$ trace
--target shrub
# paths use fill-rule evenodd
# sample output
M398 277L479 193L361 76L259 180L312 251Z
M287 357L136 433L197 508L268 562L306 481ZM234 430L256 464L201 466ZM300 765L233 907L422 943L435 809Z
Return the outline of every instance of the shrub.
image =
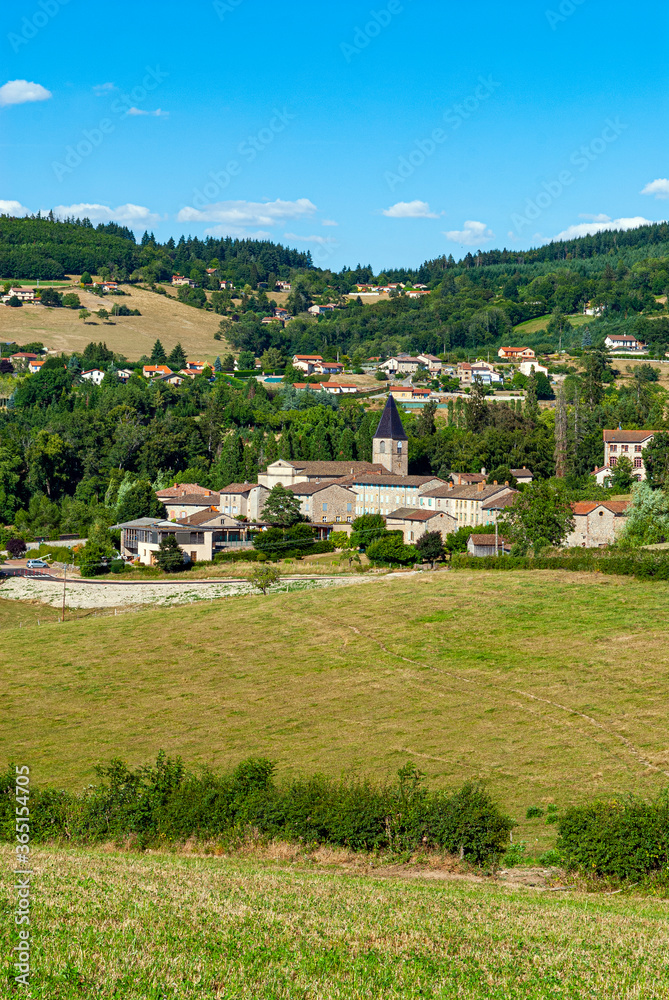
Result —
M586 874L638 880L644 876L662 871L666 873L669 862L669 795L666 790L656 800L648 802L632 796L598 801L586 805L569 807L559 819L557 846L565 863L571 868Z
M135 834L141 847L157 841L182 841L194 836L203 839L237 840L253 830L261 836L344 846L356 850L391 850L403 853L432 846L458 854L479 865L497 862L507 846L512 821L502 813L484 790L470 782L454 793L427 790L423 776L411 763L400 769L394 782L385 785L355 778L336 780L320 775L274 782L274 764L265 758L248 758L227 774L217 775L207 770L197 775L188 772L180 759L170 759L161 751L154 766L143 766L132 772L121 759L96 769L100 782L79 795L31 786L31 829L34 842L67 836L69 842L92 843ZM14 772L12 767L0 781L0 836L6 841L14 838Z
M526 814L527 819L544 817L544 810L539 807L533 806L527 809Z
M6 543L6 549L11 558L21 558L26 551L27 547L25 542L22 538L9 538Z
M258 560L260 556L259 552L253 549L245 549L226 552L222 552L215 555L213 561L216 564L230 562L249 561L253 562Z

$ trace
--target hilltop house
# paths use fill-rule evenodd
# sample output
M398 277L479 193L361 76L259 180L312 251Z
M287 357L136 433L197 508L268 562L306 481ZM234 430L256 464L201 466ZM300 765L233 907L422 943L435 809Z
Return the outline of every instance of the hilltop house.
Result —
M81 373L81 378L85 380L93 382L96 385L100 385L105 375L104 371L98 368L92 368Z
M308 375L312 373L317 363L323 362L323 357L319 354L304 355L296 354L293 356L292 363L293 367L303 369Z
M541 373L547 377L548 377L548 369L535 361L522 361L519 366L520 373L528 377L534 372Z
M612 350L637 351L641 351L645 349L645 344L637 340L635 337L622 334L607 335L604 342L606 347Z

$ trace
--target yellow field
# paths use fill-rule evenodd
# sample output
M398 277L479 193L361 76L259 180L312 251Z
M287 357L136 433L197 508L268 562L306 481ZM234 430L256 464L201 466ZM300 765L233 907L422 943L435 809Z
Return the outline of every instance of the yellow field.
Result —
M181 303L174 297L167 297L132 286L123 286L128 295L99 297L76 286L58 289L77 292L84 307L92 311L104 306L109 312L114 303L140 309L141 316L115 317L112 325L93 317L85 324L79 319L77 310L26 305L20 308L0 307L0 340L26 344L33 341L42 341L46 348L58 352L81 352L90 341L104 341L109 348L133 361L150 354L155 340L160 339L167 353L180 341L189 358L211 361L230 350L225 341L214 341L214 334L219 328L220 316Z

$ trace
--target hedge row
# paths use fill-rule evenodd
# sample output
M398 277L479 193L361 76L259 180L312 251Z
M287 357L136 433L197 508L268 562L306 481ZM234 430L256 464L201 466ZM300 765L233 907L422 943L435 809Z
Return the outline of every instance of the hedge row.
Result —
M233 841L251 832L262 837L344 846L354 850L412 851L421 847L437 847L462 856L480 865L495 862L507 847L513 822L500 811L483 789L469 782L453 794L426 789L422 774L411 764L400 770L394 783L376 784L364 779L334 779L318 776L275 782L273 763L263 758L249 758L229 773L217 775L207 770L197 774L187 771L180 759L170 759L160 752L155 766L143 766L133 772L121 759L97 770L101 781L78 795L54 789L31 790L31 837L34 842L64 838L73 843L91 843L134 835L141 846L189 839ZM15 769L11 766L1 782L0 834L4 840L14 840Z
M452 568L474 570L533 570L540 569L600 572L605 574L628 575L643 579L669 580L669 552L618 552L604 553L597 550L571 549L562 554L535 557L531 556L514 556L508 555L477 557L462 553L454 554L451 560Z
M632 796L568 808L558 822L558 849L567 866L586 874L638 881L650 876L669 878L669 796L665 790L655 801L647 802Z

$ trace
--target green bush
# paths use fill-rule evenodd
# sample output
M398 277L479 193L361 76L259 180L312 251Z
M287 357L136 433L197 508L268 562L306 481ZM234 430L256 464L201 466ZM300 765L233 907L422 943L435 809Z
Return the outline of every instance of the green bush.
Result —
M258 560L259 556L258 550L250 549L244 549L227 552L222 552L215 555L213 561L216 564L231 562L249 561L254 562Z
M586 549L577 548L558 551L537 557L509 555L478 557L457 553L452 556L451 566L456 569L479 570L528 570L539 569L599 572L608 574L633 576L640 579L669 580L669 553L664 551L660 552Z
M527 819L544 817L544 810L539 807L533 806L527 809L526 814Z
M569 807L559 819L557 846L566 865L585 874L615 877L622 880L639 880L647 875L669 874L669 795L666 790L656 800L648 802L632 796L598 801L585 805Z
M321 775L274 781L274 763L262 758L248 758L231 772L219 775L206 771L196 774L187 771L180 759L170 759L161 751L154 766L143 766L132 772L120 759L96 770L101 781L80 794L31 787L31 837L36 843L66 837L70 843L90 843L135 835L141 847L160 842L181 842L193 836L203 840L220 839L231 842L255 831L264 837L346 846L357 851L390 850L403 853L433 846L457 854L477 864L493 864L504 853L513 824L478 785L468 783L454 793L427 790L421 773L411 763L400 770L394 782L380 785L364 779L332 779ZM14 840L14 770L12 766L0 782L0 836L5 840Z

